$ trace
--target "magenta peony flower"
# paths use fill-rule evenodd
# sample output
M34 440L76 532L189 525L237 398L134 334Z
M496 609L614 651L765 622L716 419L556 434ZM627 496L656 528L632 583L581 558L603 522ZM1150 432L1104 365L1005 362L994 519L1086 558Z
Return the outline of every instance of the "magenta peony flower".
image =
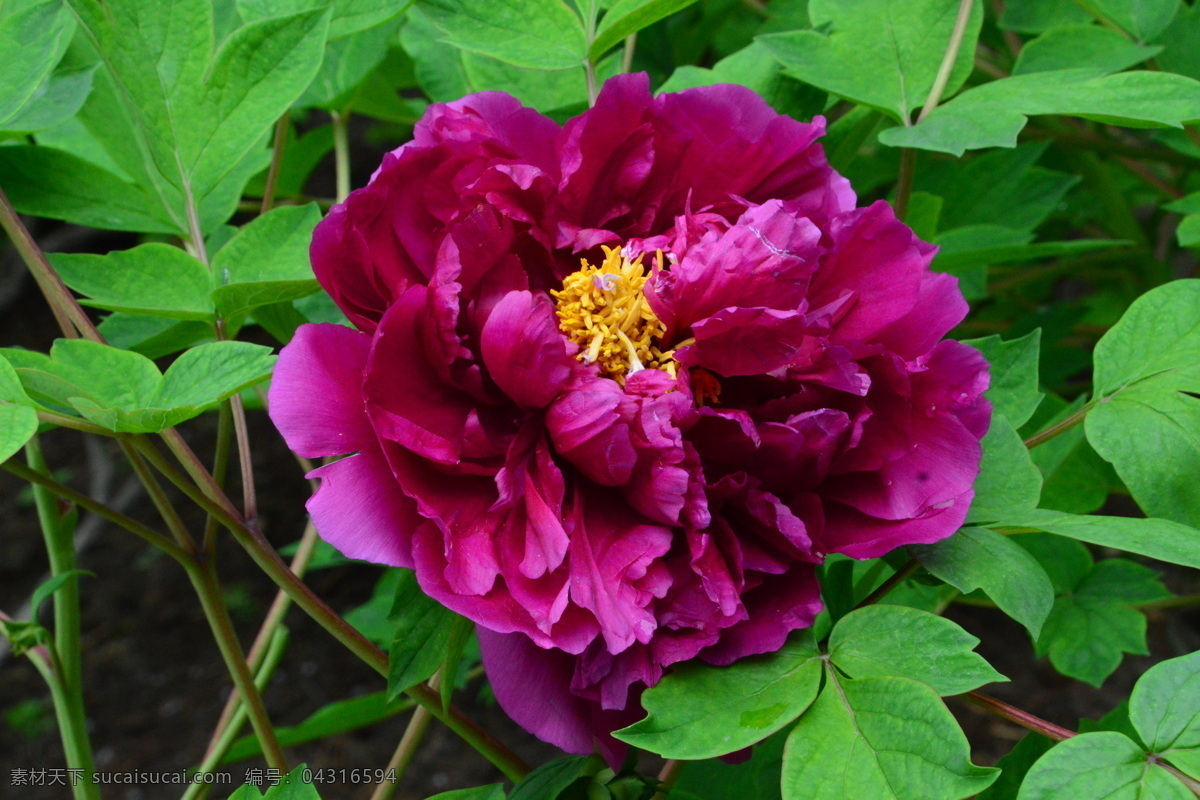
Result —
M485 93L429 108L412 141L387 156L369 185L332 210L316 231L311 252L316 276L357 328L305 324L280 356L270 396L271 415L292 449L307 457L355 454L314 471L322 486L307 505L322 536L349 557L412 568L426 593L477 623L486 668L500 704L520 725L569 752L622 753L610 732L641 717L638 696L672 664L695 657L717 665L780 648L790 631L809 626L822 606L814 568L831 552L863 559L953 534L967 514L989 416L987 364L973 348L941 339L967 310L954 278L928 270L936 248L917 239L884 202L858 209L848 182L830 169L817 141L824 127L781 117L745 87L717 86L652 97L645 76L622 76L606 84L595 107L562 127L502 93Z

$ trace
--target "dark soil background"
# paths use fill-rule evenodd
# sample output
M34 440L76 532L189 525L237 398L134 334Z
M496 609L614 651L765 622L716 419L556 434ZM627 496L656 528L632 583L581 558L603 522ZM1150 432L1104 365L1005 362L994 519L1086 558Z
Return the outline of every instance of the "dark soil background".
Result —
M82 581L85 697L98 771L181 772L199 763L231 685L183 570L124 531L85 520L80 522L96 530L79 556L79 566L96 574ZM1150 618L1150 657L1129 657L1100 691L1057 675L1044 660L1035 660L1025 630L995 610L956 607L948 614L984 641L978 651L1013 682L986 687L986 691L1065 727L1076 728L1080 717L1099 718L1128 696L1135 679L1156 661L1200 649L1197 609L1153 612ZM294 725L325 704L384 689L384 682L303 614L293 609L287 619L292 642L265 697L275 724ZM29 661L6 653L0 657L0 797L53 800L71 796L67 787L11 787L10 770L66 767L47 689ZM32 502L18 480L0 472L0 609L15 614L47 572L47 562ZM251 432L262 516L273 544L280 547L299 538L308 489L294 460L263 414L254 414ZM143 495L130 497L127 468L108 442L85 448L81 434L56 430L42 437L47 459L62 481L115 502L127 502L126 513L158 525ZM395 796L408 799L499 780L499 773L435 721ZM11 252L0 255L0 346L18 345L45 351L56 334L53 319ZM406 727L406 714L367 729L288 750L289 762L317 769L383 769ZM231 540L220 549L220 571L243 643L248 647L275 593L272 584ZM456 697L456 703L535 766L556 757L556 750L533 739L478 696L479 679ZM978 764L994 764L1023 734L1023 730L951 699L948 704L964 725ZM357 565L312 573L309 580L316 592L341 611L366 601L379 573L371 567ZM101 250L133 244L99 239L80 240L76 229L47 226L34 232L51 248ZM180 796L179 786L108 786L103 793L112 800L155 800ZM204 458L213 428L211 419L185 423L184 432ZM1181 594L1200 592L1196 573L1174 568L1165 577L1169 589ZM373 787L325 786L326 798L368 798ZM240 785L248 768L266 766L256 759L230 767L231 787ZM196 530L204 523L196 513L186 521ZM232 788L217 788L211 797L226 798ZM655 771L658 763L647 758L645 769Z

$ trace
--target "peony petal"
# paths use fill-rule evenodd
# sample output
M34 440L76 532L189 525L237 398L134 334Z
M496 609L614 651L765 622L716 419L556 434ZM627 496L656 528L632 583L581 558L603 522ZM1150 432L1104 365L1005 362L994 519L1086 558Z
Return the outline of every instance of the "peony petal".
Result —
M953 534L964 522L974 493L967 491L943 507L931 510L925 515L916 519L893 521L872 517L848 506L832 502L825 503L826 525L818 543L824 553L837 552L858 559L868 559L882 556L899 546L915 544L927 544L939 541Z
M368 412L378 434L430 459L453 465L461 460L464 436L469 417L475 405L471 398L444 382L426 354L427 336L436 335L429 324L427 288L418 286L410 289L390 308L381 321L368 360L364 390Z
M527 292L511 292L495 306L481 333L481 351L490 376L504 393L515 403L525 408L546 408L566 384L579 364L572 356L576 349L559 330L552 305L548 297Z
M803 314L797 311L780 311L773 308L725 308L691 327L696 343L680 352L679 360L689 366L703 367L724 376L752 375L770 373L788 366L805 343L809 323Z
M767 576L759 586L744 594L742 598L748 609L748 619L723 631L719 643L703 651L699 656L705 661L719 665L726 665L746 656L774 652L782 647L791 631L809 627L823 607L815 566L801 563L785 574Z
M269 415L290 448L302 457L311 458L339 455L377 447L377 439L364 409L362 384L370 343L368 336L343 326L330 324L305 324L298 328L292 341L282 350L275 368L268 398Z
M412 501L401 492L387 462L379 451L372 449L321 467L309 473L308 478L320 478L321 484L306 506L321 537L347 557L393 566L412 567L412 535L421 520Z

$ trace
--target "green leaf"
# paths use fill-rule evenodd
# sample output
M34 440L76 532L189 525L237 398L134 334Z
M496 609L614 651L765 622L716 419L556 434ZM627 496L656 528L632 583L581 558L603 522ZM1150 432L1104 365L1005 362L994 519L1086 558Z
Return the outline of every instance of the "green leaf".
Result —
M576 756L556 760L542 764L514 786L509 800L554 800L574 782L585 775L588 769L595 764L593 757L585 756Z
M1140 747L1123 734L1114 732L1095 732L1078 735L1056 745L1029 770L1018 796L1019 800L1073 800L1077 798L1105 798L1109 800L1187 800L1193 796L1182 784L1160 767L1150 764Z
M495 58L515 65L534 69L555 70L582 66L586 57L587 45L580 19L558 0L421 0L418 6L444 34L445 41L459 48Z
M1129 701L1129 716L1137 732L1150 751L1165 758L1178 768L1193 776L1200 774L1200 651L1162 662L1152 667L1137 681Z
M256 151L274 122L308 86L321 64L329 12L313 11L249 23L231 32L214 55L212 6L204 0L176 0L169 4L142 3L137 0L69 0L105 63L105 73L80 118L122 170L157 198L178 233L190 232L190 219L197 216L204 227L220 224L233 209L244 182L263 166L264 151Z
M49 407L76 411L90 421L117 432L156 432L200 414L231 395L268 378L275 359L268 348L243 342L216 342L191 349L178 358L164 374L145 356L84 340L57 340L48 355L18 351L0 351L14 365L30 398Z
M119 349L131 350L153 360L215 339L215 333L212 325L204 322L192 321L179 322L168 318L143 316L120 313L107 315L97 328L110 345Z
M1031 232L1060 207L1067 192L1079 182L1080 177L1037 166L1048 146L1046 142L1021 145L1011 150L1001 150L976 155L967 161L932 165L921 174L917 188L945 198L940 229L946 231L967 226L1000 225L1007 229Z
M450 791L431 796L428 800L505 800L505 794L503 784L492 784L486 786Z
M59 69L43 82L20 110L6 121L0 122L0 130L10 133L23 134L34 133L58 126L73 117L84 104L91 90L96 64L80 68Z
M968 692L988 683L1008 680L972 650L980 641L952 621L934 614L893 605L875 604L852 611L836 624L829 639L828 652L833 664L853 678L882 677L890 676L913 679L929 686L943 696Z
M456 615L451 624L451 632L442 659L440 668L440 693L444 710L448 712L450 707L451 698L457 683L458 674L462 661L464 649L474 630L474 624L467 618Z
M748 46L720 60L709 69L689 65L678 67L667 82L659 88L658 93L676 92L691 88L727 83L742 85L754 90L777 111L798 118L808 118L823 110L826 95L785 75L782 67L762 42L755 41ZM910 220L914 209L910 203ZM814 100L816 105L810 108Z
M14 145L0 148L0 184L18 211L29 215L62 220L87 227L149 233L173 233L178 230L161 209L151 203L139 188L108 171L74 155L45 146Z
M1033 528L1057 534L1104 547L1110 547L1168 562L1200 569L1200 530L1164 519L1069 514L1041 509L1033 509L1014 514L1003 521L1004 525Z
M974 485L975 495L967 520L971 522L1006 520L1026 509L1032 509L1037 505L1041 492L1042 478L1022 440L1004 416L998 414L993 417L989 431L982 442L983 452L980 474Z
M1140 41L1152 40L1166 29L1173 19L1180 6L1179 0L1079 0L1079 4L1102 20L1114 23Z
M331 17L328 36L331 41L377 26L401 15L413 0L322 0L237 0L237 9L242 19L251 22L273 17L286 16L308 11L331 9Z
M330 42L327 47L321 67L313 81L296 103L299 108L315 107L339 111L351 105L351 92L381 64L387 53L389 44L399 29L399 19L388 24L366 29Z
M1051 29L1024 45L1013 68L1014 75L1078 68L1094 69L1098 74L1108 74L1121 71L1156 56L1164 48L1157 46L1148 47L1130 41L1117 31L1094 25L1069 25Z
M555 109L580 106L586 108L587 98L586 76L578 67L564 70L544 71L527 69L471 52L461 51L460 56L463 72L472 90L504 90L530 106L547 111Z
M1091 69L1071 69L1016 76L987 83L967 91L931 112L923 121L911 127L897 126L879 133L879 141L890 146L918 148L960 155L966 150L990 147L1013 147L1029 116L1052 114L1074 116L1132 127L1181 127L1183 123L1200 119L1200 83L1182 76L1158 72L1141 71L1099 76Z
M1009 0L1005 3L999 24L1001 28L1022 33L1036 34L1044 32L1052 28L1070 24L1087 24L1093 20L1086 11L1073 3L1048 3L1043 0Z
M48 258L65 283L71 288L90 298L83 304L109 310L184 320L213 321L214 307L210 297L212 282L211 274L205 266L181 249L163 244L151 243L123 251L114 251L102 256L89 254L48 254Z
M56 0L25 2L9 0L0 7L0 52L5 53L4 69L0 71L0 130L8 129L8 122L21 113L62 57L70 41L74 27L70 12L63 3Z
M386 692L378 692L327 704L296 725L276 728L276 736L283 747L291 747L366 727L397 715L412 707L412 702L406 700L386 701ZM255 735L247 734L234 742L222 760L223 765L237 762L258 756L262 751Z
M1096 345L1094 382L1098 399L1085 421L1086 436L1100 455L1111 462L1145 513L1195 525L1200 524L1200 494L1194 490L1200 475L1200 405L1195 396L1200 386L1200 280L1183 280L1165 284L1139 297Z
M0 463L5 461L20 450L38 430L38 418L32 402L22 387L18 375L8 361L0 356Z
M845 98L883 111L899 122L907 123L922 106L931 90L951 36L960 2L951 0L812 0L808 9L814 28L829 27L828 36L811 30L766 35L759 38L793 77ZM975 47L983 17L980 4L975 2L965 36L944 92L947 98L958 90L971 72Z
M692 662L681 665L643 694L642 703L648 714L646 718L613 734L620 740L670 758L695 759L723 755L753 744L780 729L806 709L816 695L821 673L821 659L810 631L792 637L782 649L771 655L742 659L729 666L719 667Z
M609 5L597 28L596 35L588 52L589 58L596 60L611 48L621 42L628 36L696 2L696 0L617 0Z
M1157 60L1161 69L1200 80L1200 6L1192 5L1181 5L1173 21L1158 39L1165 48Z
M970 762L968 742L954 719L933 690L923 684L906 678L878 677L846 681L829 668L824 689L790 734L784 752L782 783L784 800L941 800L960 800L980 792L996 778L998 769L977 767Z
M1027 628L1035 640L1054 603L1054 588L1046 572L1032 555L1010 539L986 528L965 527L947 539L930 545L910 546L910 552L930 573L965 593L981 589L1007 614Z
M314 229L321 216L315 203L304 206L281 207L257 218L245 226L213 257L212 268L220 284L212 293L212 300L223 317L229 318L246 313L260 306L289 301L315 293L320 288L313 275L308 256L308 249Z
M1038 655L1049 654L1051 662L1060 673L1099 686L1120 664L1123 653L1146 654L1146 618L1131 605L1161 599L1169 596L1158 581L1158 575L1153 570L1126 559L1109 559L1098 563L1066 594L1057 599L1036 643Z
M1032 459L1042 473L1044 482L1040 504L1042 508L1076 514L1089 514L1102 507L1110 492L1119 482L1111 468L1086 441L1083 426L1075 426L1036 446L1030 451ZM1055 395L1050 395L1039 409L1038 413L1027 427L1030 434L1042 431L1064 420L1081 409L1088 398L1082 395L1069 405Z
M185 130L175 131L193 193L203 195L220 183L232 165L244 157L271 126L311 82L321 63L328 22L328 14L316 11L251 23L235 31L220 47L207 74L203 88L187 99L193 104L182 111L184 118L193 124Z
M95 577L94 572L78 569L73 569L55 575L43 582L34 590L29 601L30 615L30 620L37 620L41 606L56 592L60 589L70 580L85 575Z
M393 700L406 690L428 679L440 666L451 636L454 613L423 593L411 571L403 571L404 577L397 588L391 615L395 630L389 654L388 699Z
M1030 418L1041 402L1043 395L1039 390L1038 368L1040 348L1040 329L1036 329L1018 339L1004 341L997 335L979 339L962 341L981 352L991 367L991 382L985 397L992 402L995 413L1004 415L1014 428L1018 428Z
M1200 366L1200 318L1196 313L1200 308L1200 279L1175 281L1151 290L1135 300L1116 325L1109 330L1096 346L1094 357L1096 395L1103 398L1137 382L1164 373Z
M674 800L774 800L782 800L780 782L783 752L787 731L780 731L753 747L750 760L737 764L727 764L717 758L686 762L671 793Z

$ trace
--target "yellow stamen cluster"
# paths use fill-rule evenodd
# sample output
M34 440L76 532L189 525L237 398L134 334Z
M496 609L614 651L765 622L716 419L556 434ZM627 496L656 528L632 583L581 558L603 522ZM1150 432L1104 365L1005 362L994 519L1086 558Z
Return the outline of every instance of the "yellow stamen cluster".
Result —
M623 385L628 376L644 368L660 369L675 376L677 364L672 357L673 350L661 350L657 341L665 332L665 327L650 308L642 291L649 277L641 257L631 260L623 254L621 247L604 247L605 259L598 267L581 260L582 269L565 278L562 290L552 291L561 330L581 348L578 358L587 363L598 363L604 374Z

